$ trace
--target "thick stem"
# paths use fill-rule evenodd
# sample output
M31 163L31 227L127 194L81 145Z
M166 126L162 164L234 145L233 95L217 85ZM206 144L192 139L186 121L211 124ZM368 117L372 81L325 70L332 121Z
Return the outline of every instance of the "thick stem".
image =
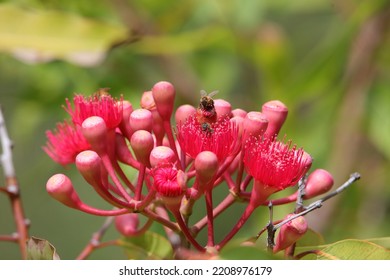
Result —
M143 164L141 164L139 170L138 178L137 183L135 190L135 200L141 200L142 194L143 181L144 181L146 166Z
M205 195L206 201L207 216L208 232L208 239L207 246L210 247L214 247L215 243L214 242L214 221L213 208L212 195L212 191L210 190L206 192L206 197Z
M180 160L180 159L176 146L175 140L172 132L171 125L169 120L164 120L163 123L166 134L168 138L169 143L171 148L174 152L176 156L176 158ZM183 170L184 170L181 166L179 167Z
M190 232L181 215L179 210L175 210L173 211L171 210L176 219L178 224L184 235L191 244L192 245L199 251L204 252L206 251L205 248L200 245L195 239Z
M233 204L236 200L236 199L232 194L228 194L228 196L219 204L213 209L213 215L214 219L226 209ZM202 229L207 225L208 218L207 215L206 216L197 222L191 229L192 233L193 231L195 235Z
M132 199L131 196L127 193L124 187L117 176L113 167L111 163L111 161L109 157L106 153L100 155L104 165L114 183L114 184L120 192L123 198L125 198L129 203Z
M239 220L236 224L228 234L216 247L216 248L218 251L222 249L236 234L242 227L244 225L255 209L254 205L250 203L247 207Z

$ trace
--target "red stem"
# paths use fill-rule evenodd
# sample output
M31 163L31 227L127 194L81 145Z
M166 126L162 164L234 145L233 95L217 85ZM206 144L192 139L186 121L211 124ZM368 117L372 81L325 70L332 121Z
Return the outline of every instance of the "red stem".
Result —
M142 192L143 183L145 175L146 166L144 164L140 164L139 172L138 177L137 184L135 190L135 200L141 200Z
M190 232L181 215L179 210L175 208L176 209L170 209L173 215L174 215L181 230L189 242L199 251L204 252L206 251L205 248L200 245L195 239Z
M28 228L25 217L24 213L18 186L16 178L6 178L6 186L13 186L17 187L18 191L15 193L8 192L10 197L13 214L14 219L18 235L18 241L22 259L27 259L27 247L26 245L28 237Z
M207 246L210 247L214 247L215 243L214 238L214 221L213 208L212 195L212 191L210 190L208 191L207 191L205 195L206 203L207 214L208 234L208 239Z
M239 220L236 224L228 234L216 247L217 250L221 250L235 235L242 227L251 215L255 209L254 205L251 203L250 202Z

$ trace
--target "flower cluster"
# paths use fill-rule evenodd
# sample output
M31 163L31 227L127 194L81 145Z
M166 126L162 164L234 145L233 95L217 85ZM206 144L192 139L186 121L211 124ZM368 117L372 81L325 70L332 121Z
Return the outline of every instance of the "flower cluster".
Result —
M70 179L64 174L55 174L47 181L46 189L51 196L67 206L90 214L104 216L116 216L116 228L124 235L140 234L146 230L152 222L160 223L169 235L183 236L197 251L218 252L230 241L257 208L268 203L272 194L297 185L311 167L312 160L309 154L289 141L278 140L278 134L288 114L288 108L280 101L266 102L259 111L248 112L239 108L234 109L226 100L212 98L212 94L202 93L198 107L188 104L180 106L174 111L175 88L171 83L162 81L155 84L152 89L143 93L141 99L141 108L134 109L132 104L122 98L114 99L105 88L88 97L80 94L75 95L72 102L67 99L65 108L72 120L58 124L56 130L47 132L47 144L42 148L54 161L62 165L74 164L87 183L110 205L116 207L110 210L95 208L80 199ZM244 201L248 205L234 228L226 229L226 237L217 243L214 238L215 232L214 219L237 201ZM314 170L306 181L307 191L303 192L302 199L312 198L329 190L333 184L332 176L326 170ZM299 232L289 229L296 225L307 225L302 216L297 221L289 223L278 235L275 252L288 247L286 240L295 241L305 233L307 226L300 226ZM189 217L195 204L205 198L207 215L190 226ZM223 181L226 186L226 198L216 206L213 202L212 193ZM195 237L202 228L207 228L207 244L201 245ZM271 201L276 205L293 202L297 197L298 190L295 195ZM141 213L151 220L138 231L139 224L137 213ZM124 164L135 170L138 177L132 179L123 169Z

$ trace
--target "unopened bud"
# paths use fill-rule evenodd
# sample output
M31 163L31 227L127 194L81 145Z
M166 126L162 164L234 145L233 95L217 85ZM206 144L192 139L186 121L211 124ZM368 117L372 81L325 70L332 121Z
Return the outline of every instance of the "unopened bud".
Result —
M268 120L268 126L266 132L266 134L272 137L278 134L287 117L288 113L288 109L287 106L280 101L278 100L274 100L272 101L266 102L262 107L262 113L265 115Z
M189 116L195 114L196 112L196 108L191 105L186 104L178 107L175 113L175 117L176 125L180 125L184 123Z
M120 124L119 127L121 131L126 138L130 139L132 132L132 130L129 122L130 116L130 115L133 111L133 109L132 104L128 101L123 101L123 107L122 114L123 116Z
M230 117L231 117L232 106L231 105L228 101L221 99L215 99L214 102L214 106L218 117L224 116L226 115Z
M303 216L300 216L288 222L281 227L278 235L276 239L276 243L274 249L273 247L273 252L275 253L279 251L283 250L290 246L297 241L307 232L308 228L308 226L306 220ZM294 214L291 214L287 215L285 219L291 218L290 217Z
M83 135L92 147L93 149L94 150L98 152L106 148L105 146L107 142L107 127L103 118L97 116L93 116L84 120L82 124L82 131Z
M134 132L130 140L131 146L138 161L145 165L145 166L149 166L150 165L149 161L149 157L152 150L154 146L154 141L153 137L151 133L145 130L139 130Z
M122 235L127 237L136 236L138 232L139 221L139 217L138 214L134 213L130 213L122 215L115 217L115 226L119 233L123 234Z
M176 156L174 152L171 148L164 146L158 146L154 148L153 149L150 154L150 161L151 167L155 167L159 165L159 164L166 163L174 164L177 160Z
M334 180L332 175L327 171L323 169L316 169L308 176L306 185L304 198L309 199L314 197L325 193L331 189L334 183Z
M78 154L75 161L76 165L77 168L83 177L89 184L94 185L95 183L96 182L101 180L101 159L97 153L93 151L89 150L82 152Z
M70 179L66 175L62 174L55 174L48 180L46 185L46 189L50 196L51 196L58 201L71 208L78 209L81 202L79 197L75 191L72 183Z
M150 111L146 109L136 109L131 113L130 118L130 125L133 131L141 130L145 130L151 132L153 127L153 117L151 111Z
M251 136L257 137L263 135L269 125L267 117L263 114L259 112L252 111L247 113L245 118L244 119L243 127L244 131L244 139L242 140L246 141L247 138Z
M199 180L199 184L202 185L209 183L213 178L218 170L219 165L217 156L212 152L210 151L203 151L198 154L195 159L194 166L195 167L197 180Z
M248 113L244 110L239 108L235 108L237 109L232 110L232 116L234 117L238 116L239 117L245 118L245 117L247 114Z
M175 90L174 86L170 83L165 81L162 81L155 84L152 89L153 98L155 102L157 110L162 118L164 120L165 120L169 121L173 111L174 102L175 94Z

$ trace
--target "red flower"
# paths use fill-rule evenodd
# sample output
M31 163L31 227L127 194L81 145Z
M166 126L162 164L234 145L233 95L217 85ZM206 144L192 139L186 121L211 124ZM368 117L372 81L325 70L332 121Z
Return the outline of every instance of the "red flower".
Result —
M76 157L80 152L90 149L90 145L89 144L82 134L80 127L72 125L65 121L64 123L58 123L55 132L47 131L46 134L48 140L45 147L43 149L54 161L62 165L66 165L74 162Z
M169 164L163 164L153 169L151 174L154 180L153 186L157 193L164 197L177 197L183 195L184 191L178 179L178 170Z
M98 116L104 119L108 129L112 129L118 126L122 119L123 102L123 98L121 97L120 101L118 101L112 97L102 88L99 92L89 97L85 97L79 94L75 95L73 99L74 109L72 107L70 101L66 98L67 107L64 108L71 116L74 123L80 126L84 120L89 117L94 116Z
M311 164L311 157L302 149L297 149L295 145L291 146L292 144L290 140L286 144L282 142L278 141L274 138L265 137L261 139L253 137L247 141L244 153L244 163L247 169L248 173L265 186L282 190L290 186L296 185L301 178L307 171Z
M195 115L191 115L183 124L178 124L177 129L177 139L181 148L186 154L192 158L196 158L199 153L203 151L210 151L216 154L219 162L221 162L229 156L237 152L239 147L238 136L238 129L230 120L228 116L223 116L213 123L200 123Z

